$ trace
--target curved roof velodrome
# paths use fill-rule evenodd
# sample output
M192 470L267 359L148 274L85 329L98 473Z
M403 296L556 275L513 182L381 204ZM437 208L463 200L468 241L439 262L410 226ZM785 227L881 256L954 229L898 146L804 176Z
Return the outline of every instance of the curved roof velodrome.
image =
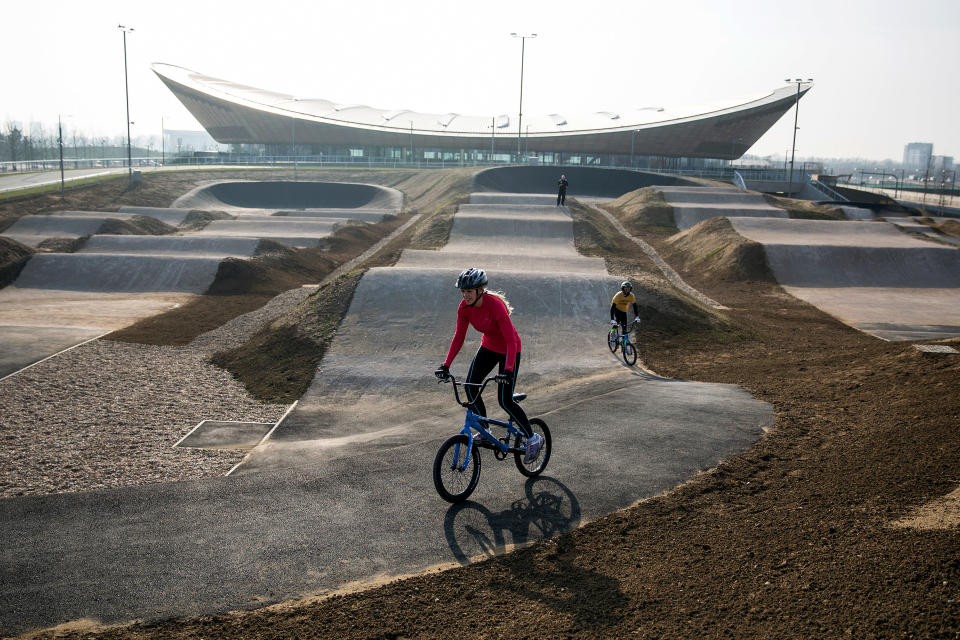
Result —
M290 144L294 135L297 144L315 144L404 147L455 149L489 149L492 141L496 152L513 151L518 135L516 120L510 115L488 116L423 113L402 109L388 110L297 96L260 89L208 76L170 64L154 63L151 68L217 142L228 144ZM791 85L719 108L668 111L649 107L619 112L602 111L586 114L525 116L523 120L524 146L532 152L615 154L732 159L742 156L798 99L797 86ZM800 97L812 87L811 83L800 84Z

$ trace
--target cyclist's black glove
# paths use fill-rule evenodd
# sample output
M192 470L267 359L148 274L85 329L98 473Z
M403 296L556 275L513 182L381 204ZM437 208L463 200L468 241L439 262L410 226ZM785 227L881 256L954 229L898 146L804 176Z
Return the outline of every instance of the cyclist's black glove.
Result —
M449 367L446 365L442 365L434 372L436 377L441 380L446 380L449 376Z
M508 372L500 373L496 375L494 379L497 384L510 384L512 381L512 372Z

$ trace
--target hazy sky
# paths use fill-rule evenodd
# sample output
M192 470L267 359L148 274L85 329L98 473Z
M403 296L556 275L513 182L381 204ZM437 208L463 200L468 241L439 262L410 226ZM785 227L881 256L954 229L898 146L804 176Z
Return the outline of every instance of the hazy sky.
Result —
M934 142L934 153L960 158L960 3L956 0L841 0L774 3L769 0L580 1L484 0L476 2L410 0L268 1L165 0L156 2L11 0L0 5L3 44L0 65L0 128L9 122L54 124L62 113L66 129L107 136L124 133L123 43L118 23L135 28L127 37L132 135L159 135L162 120L167 128L201 128L148 67L159 61L264 89L381 108L486 115L518 112L521 43L510 32L539 34L526 45L523 106L525 115L623 110L643 106L677 107L735 102L783 85L785 78L814 78L815 87L800 103L797 157L901 158L906 142ZM752 154L782 156L791 146L792 110L751 149Z

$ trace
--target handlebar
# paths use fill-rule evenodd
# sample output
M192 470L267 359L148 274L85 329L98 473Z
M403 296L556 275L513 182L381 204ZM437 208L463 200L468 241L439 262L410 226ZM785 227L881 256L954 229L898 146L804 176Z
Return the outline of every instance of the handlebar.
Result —
M479 396L483 391L489 382L495 381L496 376L491 376L487 378L481 383L471 383L458 381L453 374L448 373L446 378L438 380L438 384L443 383L453 383L453 387L455 398L458 404L465 408L470 408L470 403L461 401L459 396L458 387L463 386L479 387L479 390L476 395Z

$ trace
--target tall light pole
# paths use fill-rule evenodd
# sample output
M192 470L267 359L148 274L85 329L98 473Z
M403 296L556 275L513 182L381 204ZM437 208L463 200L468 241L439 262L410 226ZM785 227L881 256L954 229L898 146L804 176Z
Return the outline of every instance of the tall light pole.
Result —
M61 200L63 200L65 196L65 179L64 172L63 145L62 122L60 114L58 114L58 136L59 158L59 163L61 178L61 191L60 189Z
M793 140L790 164L790 175L789 182L788 197L792 197L794 160L796 137L796 133L798 126L798 114L799 108L800 88L803 80L798 78L799 79L792 80L788 78L784 82L796 82L797 86L797 90L795 102L795 121L793 133ZM808 78L805 82L812 82L813 78Z
M511 33L511 37L520 38L522 43L521 52L520 96L519 105L518 132L518 143L517 150L518 162L521 157L522 123L522 104L523 86L524 66L525 44L525 39L538 37L536 33L526 34Z
M126 106L127 134L128 168L128 175L129 185L132 186L133 182L130 122L129 95L128 81L126 36L128 32L133 32L135 29L122 25L117 26L123 33L124 66L125 84Z

